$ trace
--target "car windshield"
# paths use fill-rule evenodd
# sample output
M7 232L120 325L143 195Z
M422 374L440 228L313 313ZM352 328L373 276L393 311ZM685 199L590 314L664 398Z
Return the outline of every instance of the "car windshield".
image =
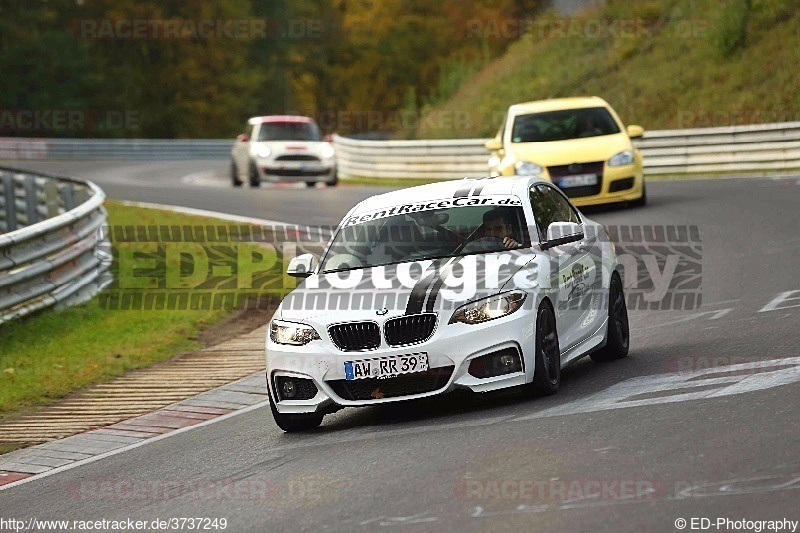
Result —
M602 107L571 109L521 115L515 117L511 137L512 143L544 142L560 141L570 139L601 136L619 133L620 130L616 122L606 108Z
M318 142L322 139L319 129L316 124L308 122L285 121L287 122L268 122L262 123L260 129L258 137L258 142L277 141L309 141Z
M472 254L496 252L530 245L522 207L497 204L436 209L388 215L409 206L401 206L376 212L354 215L347 220L337 233L322 264L322 272L328 272L357 269L391 264ZM453 203L453 199L430 203L432 204ZM510 244L504 243L504 236L513 240Z

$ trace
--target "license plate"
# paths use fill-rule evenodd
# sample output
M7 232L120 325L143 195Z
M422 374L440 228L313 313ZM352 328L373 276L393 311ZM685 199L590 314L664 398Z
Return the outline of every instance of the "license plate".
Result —
M410 354L365 360L349 361L344 363L345 375L346 380L354 380L370 378L387 378L402 374L406 374L416 372L420 372L428 370L428 361L427 352Z
M597 174L582 174L584 175L579 175L564 177L559 179L558 183L560 187L570 187L587 186L596 185L598 181Z

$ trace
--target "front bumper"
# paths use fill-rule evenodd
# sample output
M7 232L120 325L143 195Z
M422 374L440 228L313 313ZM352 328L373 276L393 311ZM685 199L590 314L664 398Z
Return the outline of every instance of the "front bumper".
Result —
M427 342L398 348L382 348L365 352L343 352L326 339L327 333L319 332L323 339L298 347L274 344L267 336L267 371L270 393L280 413L302 413L323 412L336 406L369 406L428 397L446 393L459 387L480 393L524 384L532 379L534 367L534 338L535 312L524 307L518 311L506 317L476 325L441 323L450 317L439 316L440 322L434 335ZM426 382L433 384L434 389L396 396L354 400L346 398L342 387L345 380L344 362L408 354L426 351L430 370L439 372L438 380ZM523 370L486 378L479 378L468 373L472 359L504 349L512 349L518 351ZM279 375L312 380L317 389L316 396L307 400L278 400L274 381ZM409 381L414 381L414 374L400 374L399 378ZM346 383L354 384L357 380Z
M640 200L644 190L644 179L642 167L636 164L614 167L604 166L599 192L593 194L583 195L575 194L567 188L562 189L573 204L579 207L584 206L608 204ZM538 176L552 182L552 179L546 167ZM632 180L632 187L616 189L626 180ZM503 175L514 175L514 167L508 167L504 169Z
M262 180L269 181L295 182L318 181L332 181L336 176L336 165L329 162L316 163L308 162L285 162L265 161L261 160L256 166Z

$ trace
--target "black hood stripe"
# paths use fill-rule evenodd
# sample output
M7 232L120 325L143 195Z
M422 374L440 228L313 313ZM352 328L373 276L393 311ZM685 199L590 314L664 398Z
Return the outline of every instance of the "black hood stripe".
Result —
M434 309L435 302L439 292L445 280L451 273L455 265L459 263L463 256L452 259L449 263L445 265L436 281L434 283L428 296L426 308L426 312L432 312Z
M479 185L472 191L471 196L479 196L484 186L483 184Z
M470 191L472 190L473 186L471 183L470 185L462 187L456 190L453 196L454 198L465 197L469 196Z
M407 305L405 314L409 315L421 313L425 302L427 291L431 284L436 278L437 273L444 263L444 259L436 259L423 274L418 282L414 286L411 291Z

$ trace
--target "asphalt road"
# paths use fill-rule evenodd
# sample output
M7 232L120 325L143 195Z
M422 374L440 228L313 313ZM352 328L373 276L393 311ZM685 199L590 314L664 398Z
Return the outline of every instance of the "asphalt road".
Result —
M678 531L675 520L687 520L686 530L756 530L736 521L800 519L800 338L799 217L800 176L771 179L727 179L650 182L647 208L594 210L589 216L608 225L696 225L702 237L702 307L690 310L631 310L631 352L628 358L604 365L585 360L564 371L558 395L534 399L521 390L478 398L462 395L386 408L347 409L326 418L318 432L288 435L276 428L267 409L258 409L0 492L0 518L72 520L186 518L227 518L227 531L361 530L554 531ZM216 166L203 163L120 164L101 169L97 163L39 163L28 167L94 179L112 198L171 203L296 223L334 224L354 202L381 189L264 187L258 191L234 190L209 178L184 178Z

